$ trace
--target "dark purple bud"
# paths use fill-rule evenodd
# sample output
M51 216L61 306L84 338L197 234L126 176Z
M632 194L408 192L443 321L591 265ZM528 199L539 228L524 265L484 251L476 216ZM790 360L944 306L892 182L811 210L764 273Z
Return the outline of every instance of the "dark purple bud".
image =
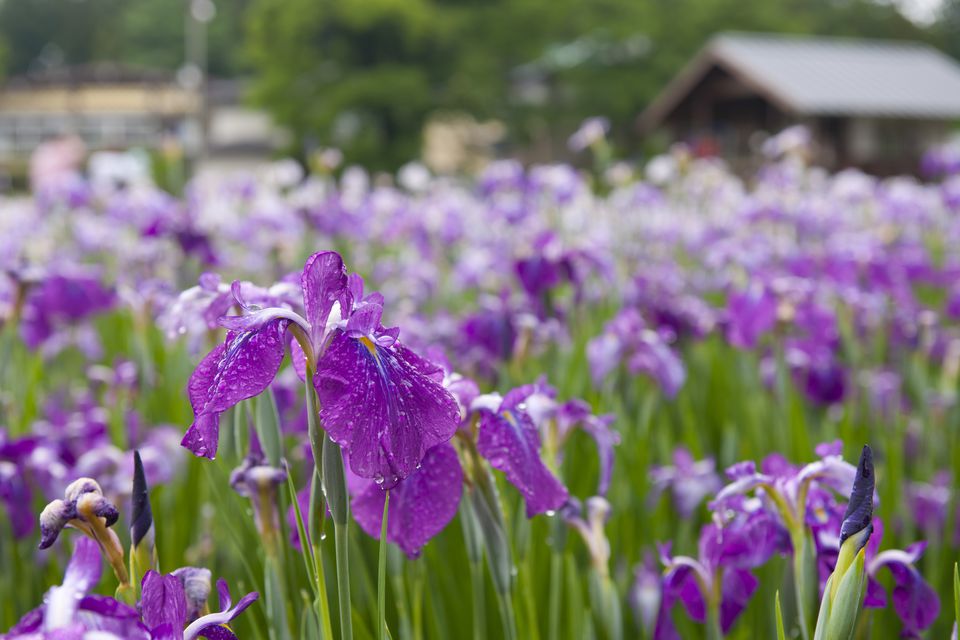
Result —
M872 451L868 445L864 445L858 465L850 500L842 522L840 536L840 547L851 536L869 528L868 534L862 538L861 547L865 544L872 530L873 500L875 485L875 480Z

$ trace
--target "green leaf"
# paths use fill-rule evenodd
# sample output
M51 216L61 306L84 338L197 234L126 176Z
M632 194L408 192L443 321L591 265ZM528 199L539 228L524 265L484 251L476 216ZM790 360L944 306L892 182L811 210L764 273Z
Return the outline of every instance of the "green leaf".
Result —
M786 640L786 636L784 628L783 617L781 607L779 589L775 596L775 609L777 629L777 636L778 640Z

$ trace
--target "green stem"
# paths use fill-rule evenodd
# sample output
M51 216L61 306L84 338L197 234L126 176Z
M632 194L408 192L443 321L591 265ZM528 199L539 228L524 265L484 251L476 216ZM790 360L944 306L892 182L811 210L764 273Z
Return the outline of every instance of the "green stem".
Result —
M482 563L473 560L470 565L473 607L473 636L474 640L483 640L487 638L486 623L485 588Z
M511 600L508 594L498 593L498 602L503 626L504 636L506 640L517 640L516 621Z
M349 504L347 499L345 473L341 449L328 435L324 439L322 450L322 483L327 502L334 524L339 610L340 610L341 638L345 640L352 640L352 613L350 587L349 558Z
M336 563L341 633L342 640L351 640L353 636L352 631L352 625L348 549L349 545L347 525L335 522L335 533Z
M792 536L794 568L795 592L797 607L797 614L799 618L802 640L810 640L810 622L811 602L815 597L815 584L811 579L816 569L815 561L812 557L812 541L807 540L805 532Z
M559 638L560 608L563 582L562 579L563 561L562 554L555 549L551 555L550 583L549 596L549 638Z
M308 366L305 384L309 439L315 464L314 474L311 478L311 498L306 529L309 534L310 542L313 552L314 573L317 594L316 603L317 614L326 640L334 640L322 555L319 546L322 535L322 520L325 516L325 509L320 498L320 489L318 483L323 465L323 451L321 447L319 420L319 408L313 381L313 375ZM301 544L307 545L306 537ZM297 502L294 494L293 501Z
M318 587L317 608L319 613L324 640L334 640L334 636L332 628L332 622L328 602L328 596L322 554L317 544L313 544L314 570Z
M379 553L378 580L378 636L379 640L385 640L386 636L386 589L385 585L386 581L387 537L388 508L389 504L390 492L386 491L385 496L381 527Z
M723 635L720 622L718 607L711 607L708 613L706 624L706 634L707 640L723 640Z

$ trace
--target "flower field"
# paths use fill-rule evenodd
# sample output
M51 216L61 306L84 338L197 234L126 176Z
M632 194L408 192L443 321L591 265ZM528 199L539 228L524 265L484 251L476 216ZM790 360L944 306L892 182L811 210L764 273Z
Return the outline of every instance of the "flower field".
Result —
M9 638L247 638L498 638L535 640L597 638L949 638L960 610L956 570L960 533L956 488L960 472L960 165L947 149L930 155L925 180L827 172L804 163L803 137L791 130L768 142L759 170L744 180L718 160L696 159L680 147L641 166L601 163L592 171L498 160L469 180L436 177L415 163L388 177L355 167L304 174L293 161L278 162L255 174L194 181L177 197L152 186L63 175L26 197L0 199L0 626ZM586 126L572 142L597 149Z

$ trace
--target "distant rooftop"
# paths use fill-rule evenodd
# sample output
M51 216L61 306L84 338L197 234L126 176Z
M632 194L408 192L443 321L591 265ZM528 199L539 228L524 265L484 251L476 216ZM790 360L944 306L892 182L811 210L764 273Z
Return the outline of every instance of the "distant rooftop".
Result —
M88 64L58 67L37 71L32 71L25 74L9 78L6 83L6 88L24 88L55 85L114 84L166 84L175 82L175 74L169 71L132 66L124 64L108 62L97 62Z
M661 120L711 68L718 66L749 85L786 111L799 115L868 116L943 120L960 118L960 64L931 46L913 42L866 40L768 34L724 33L713 38L690 64L674 79L641 116L641 126L648 126Z

